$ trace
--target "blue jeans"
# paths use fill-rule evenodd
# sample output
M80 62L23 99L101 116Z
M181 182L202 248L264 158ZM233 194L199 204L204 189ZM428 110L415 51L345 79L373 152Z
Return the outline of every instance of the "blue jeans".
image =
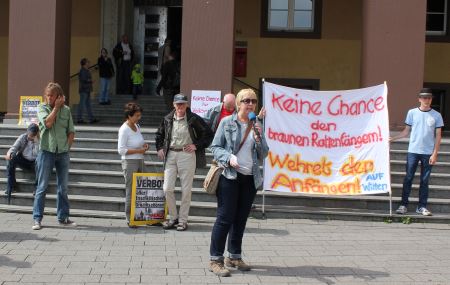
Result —
M429 160L431 155L411 153L409 151L407 155L406 174L403 184L402 198L401 205L408 206L409 201L408 201L411 190L412 183L416 169L420 160L421 165L420 182L419 195L419 199L418 208L426 207L427 203L429 188L429 180L432 168L432 165L429 164Z
M100 91L99 102L101 103L105 103L109 101L109 89L110 79L108 78L101 77L100 80Z
M83 119L82 114L83 113L83 109L86 109L88 115L89 121L92 121L93 120L93 116L91 108L90 96L90 92L81 92L79 93L80 97L80 100L79 105L77 111L77 117L78 121L81 121Z
M230 258L235 259L241 258L242 248L242 241L247 221L256 193L256 189L254 185L254 180L252 175L243 175L238 172L236 180L231 180L226 178L222 175L219 180L219 183L216 195L218 203L216 221L212 230L210 250L210 260L223 260L223 256L226 242L228 235L228 244L227 248Z
M31 161L26 159L21 155L23 154L18 154L14 156L13 157L13 158L7 162L7 188L6 193L12 193L15 183L16 185L16 180L15 176L16 168L17 166L23 169L29 170L34 172L35 170L35 161Z
M42 220L44 212L46 191L54 166L56 170L57 194L56 205L57 203L57 217L59 221L62 221L69 217L69 213L68 186L69 169L70 159L68 152L58 154L46 151L40 151L36 159L38 184L36 191L33 208L33 219L38 222Z

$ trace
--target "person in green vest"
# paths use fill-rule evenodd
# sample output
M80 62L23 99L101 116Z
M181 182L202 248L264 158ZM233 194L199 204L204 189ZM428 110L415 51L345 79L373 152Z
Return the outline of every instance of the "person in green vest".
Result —
M140 64L136 64L133 69L131 76L132 81L133 85L133 99L136 100L137 100L137 96L142 93L142 89L144 81L144 77L143 73L141 69L141 65Z

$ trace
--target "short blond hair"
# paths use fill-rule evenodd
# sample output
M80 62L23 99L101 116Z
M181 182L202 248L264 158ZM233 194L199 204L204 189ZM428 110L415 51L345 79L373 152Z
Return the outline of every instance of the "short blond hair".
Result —
M64 93L62 87L57 83L53 82L49 82L45 89L44 90L44 95L48 92L55 92L59 98L59 96L64 96Z
M239 111L239 106L242 100L249 97L252 99L258 99L256 94L254 90L249 88L247 89L242 89L237 93L236 98L236 110Z

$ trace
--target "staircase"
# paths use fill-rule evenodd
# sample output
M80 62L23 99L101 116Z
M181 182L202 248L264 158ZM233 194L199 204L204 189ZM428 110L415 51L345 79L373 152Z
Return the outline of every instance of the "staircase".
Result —
M100 121L94 125L120 126L124 120L124 106L125 104L133 101L132 96L128 94L126 95L113 95L111 98L111 105L100 105L94 98L91 102L93 115ZM160 96L146 94L138 95L137 103L144 109L140 123L141 127L158 127L163 117L169 113L164 102L164 98ZM76 104L72 106L72 111L74 122L77 122L77 111L78 105ZM84 118L84 121L88 121L85 109L83 114Z
M112 127L92 125L76 126L76 138L71 153L71 161L69 181L69 192L72 215L97 217L124 218L124 183L119 156L117 152L117 133L122 120L118 120L116 126ZM389 214L389 198L387 194L367 196L342 196L338 197L322 196L307 196L298 194L265 192L265 213L268 218L301 218L355 220L384 220ZM418 188L418 178L414 182L411 201L409 208L412 220L424 222L450 222L450 140L444 138L437 164L433 170L430 183L429 208L433 213L433 217L423 217L413 213L417 204ZM17 189L12 195L11 205L7 205L7 200L4 191L6 187L6 162L4 155L20 133L26 132L24 127L0 124L0 210L31 213L33 201L34 175L17 168ZM197 169L194 181L190 216L215 216L216 198L204 192L201 187L207 169ZM392 143L391 162L393 212L398 205L401 193L401 185L404 175L407 140ZM151 147L145 158L147 172L162 172L162 163L157 157L154 141L155 128L142 128L143 135ZM55 181L53 176L47 196L46 209L48 213L55 213L56 196ZM259 192L255 201L256 207L252 212L253 217L262 217L262 192ZM144 107L144 116L159 107L149 107ZM180 199L179 183L177 183L176 198ZM152 125L153 120L144 121L143 125ZM207 159L211 160L212 154L207 152ZM113 116L109 117L104 116L105 120L113 120ZM393 218L398 220L402 217L394 214ZM106 108L111 106L100 106Z

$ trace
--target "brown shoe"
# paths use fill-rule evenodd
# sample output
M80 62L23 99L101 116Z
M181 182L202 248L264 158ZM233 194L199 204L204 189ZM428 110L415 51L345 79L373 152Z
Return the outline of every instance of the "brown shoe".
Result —
M250 271L251 269L251 267L244 262L241 258L237 259L232 259L227 257L226 259L225 257L225 265L228 267L234 267L241 271Z
M226 277L231 276L230 272L226 267L225 269L223 261L215 260L211 260L209 264L209 271L220 277Z

